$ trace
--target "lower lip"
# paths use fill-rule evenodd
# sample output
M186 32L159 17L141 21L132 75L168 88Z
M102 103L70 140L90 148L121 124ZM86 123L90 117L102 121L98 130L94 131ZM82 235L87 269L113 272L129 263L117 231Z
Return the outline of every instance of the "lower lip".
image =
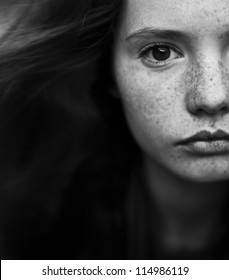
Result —
M188 149L191 152L197 155L203 156L218 155L222 154L229 153L229 140L216 140L212 141L199 141L191 142L185 145Z

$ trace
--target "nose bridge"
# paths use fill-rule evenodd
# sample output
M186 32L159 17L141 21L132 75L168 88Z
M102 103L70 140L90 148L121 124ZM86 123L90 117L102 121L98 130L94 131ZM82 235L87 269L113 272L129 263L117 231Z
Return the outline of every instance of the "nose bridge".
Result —
M213 104L218 101L219 102L224 95L224 88L222 76L222 73L219 61L216 61L212 59L211 60L202 62L202 64L200 64L199 75L198 79L197 80L197 94L209 103L213 102Z
M190 75L188 79L192 86L188 88L187 104L189 109L193 112L200 111L204 111L208 113L215 113L224 108L228 107L229 100L228 95L228 87L226 82L225 84L225 73L223 65L220 60L216 55L206 55L193 64L190 71L188 75Z

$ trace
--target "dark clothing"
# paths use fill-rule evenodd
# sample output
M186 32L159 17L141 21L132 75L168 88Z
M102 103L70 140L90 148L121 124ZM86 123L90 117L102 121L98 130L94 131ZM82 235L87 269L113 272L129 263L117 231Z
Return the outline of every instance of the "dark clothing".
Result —
M79 184L74 182L68 193L63 200L69 202L63 205L56 219L52 223L51 229L43 235L32 229L23 235L27 238L13 238L15 231L8 239L8 253L2 258L21 259L228 259L228 243L227 232L224 238L220 242L204 252L195 252L197 253L183 252L172 253L162 249L156 244L160 244L160 233L156 231L160 224L156 217L156 212L140 171L135 171L132 176L129 188L124 198L109 192L105 193L100 193L100 187L96 181L92 181L89 189L87 190L85 185L80 192L78 188L74 187ZM48 221L37 220L41 227L46 225Z

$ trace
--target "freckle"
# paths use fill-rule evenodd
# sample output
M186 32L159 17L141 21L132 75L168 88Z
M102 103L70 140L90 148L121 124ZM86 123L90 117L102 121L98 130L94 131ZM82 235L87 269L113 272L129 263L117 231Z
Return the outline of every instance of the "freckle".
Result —
M222 78L222 82L224 86L228 89L229 89L229 72L228 70L220 60L218 63L220 71L221 71Z

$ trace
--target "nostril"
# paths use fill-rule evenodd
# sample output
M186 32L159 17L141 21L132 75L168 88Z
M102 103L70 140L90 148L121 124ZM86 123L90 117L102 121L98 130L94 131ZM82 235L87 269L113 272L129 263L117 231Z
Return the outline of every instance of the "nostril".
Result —
M200 118L206 117L208 114L210 116L216 114L211 111L208 111L204 109L197 109L194 113L194 115Z
M227 113L229 110L229 109L226 105L224 106L219 110L223 113Z
M207 106L203 106L198 108L193 112L196 116L201 117L208 115L210 116L211 115L223 115L229 112L229 107L225 106L227 105L221 105L223 106L213 107Z
M206 113L203 109L198 109L195 111L195 115L199 117L201 117L207 114Z

